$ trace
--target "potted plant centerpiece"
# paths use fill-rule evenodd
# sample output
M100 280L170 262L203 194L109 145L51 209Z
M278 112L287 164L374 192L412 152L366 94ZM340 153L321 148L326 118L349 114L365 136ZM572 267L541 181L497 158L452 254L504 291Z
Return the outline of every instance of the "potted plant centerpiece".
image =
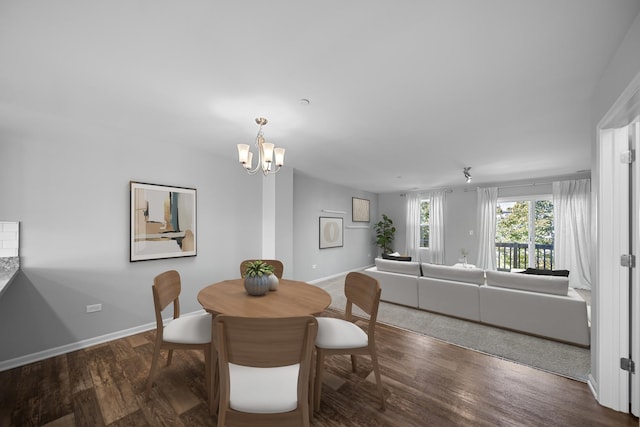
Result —
M375 224L376 238L376 243L382 250L382 254L387 254L392 252L391 244L393 240L396 229L393 225L393 221L385 214L382 214L382 220Z
M244 285L246 290L249 295L260 296L268 292L271 286L271 281L270 276L273 276L274 267L261 260L247 262L245 265L244 272Z

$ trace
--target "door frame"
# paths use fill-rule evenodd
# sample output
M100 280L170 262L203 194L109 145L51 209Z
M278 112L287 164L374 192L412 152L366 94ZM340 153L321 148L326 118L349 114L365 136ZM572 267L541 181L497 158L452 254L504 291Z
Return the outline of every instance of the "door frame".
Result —
M626 288L617 285L628 279L629 269L620 268L619 255L628 252L629 235L628 228L628 208L624 213L616 210L613 204L629 199L628 167L626 171L627 179L622 176L623 172L618 154L612 150L614 128L628 125L637 115L638 100L640 96L640 74L639 72L598 124L596 131L595 170L592 174L592 202L592 216L595 220L592 224L592 235L596 237L592 248L594 259L592 276L597 278L592 289L593 300L592 311L592 370L588 383L598 402L603 405L621 412L629 412L629 388L630 374L620 369L620 358L629 355L629 332L630 328L629 296ZM636 355L636 364L640 365L640 358ZM635 161L635 170L639 161Z
M630 284L631 290L631 302L630 306L631 312L631 355L636 364L635 373L631 375L631 413L636 416L640 416L640 300L640 269L638 263L640 255L640 197L637 196L640 189L640 166L637 158L630 171L631 177L631 187L630 198L631 210L630 214L631 226L631 252L636 255L636 268L631 270L631 280ZM630 147L637 155L640 154L640 118L636 118L632 124L633 128L629 130L630 138Z

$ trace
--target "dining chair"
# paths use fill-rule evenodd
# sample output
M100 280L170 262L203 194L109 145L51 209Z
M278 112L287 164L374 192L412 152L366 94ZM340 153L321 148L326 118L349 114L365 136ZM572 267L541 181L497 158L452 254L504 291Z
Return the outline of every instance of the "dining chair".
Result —
M181 279L179 273L173 269L160 274L154 278L152 288L156 321L156 340L146 390L146 397L149 397L155 376L161 349L168 349L167 366L171 364L174 349L200 349L204 350L205 378L207 392L211 393L210 369L211 357L211 331L212 319L209 313L196 314L180 317L180 310L179 297L181 290ZM165 325L162 316L162 311L173 302L173 318Z
M332 355L351 355L352 369L356 373L356 355L369 355L371 360L380 399L381 409L385 410L385 401L375 343L375 329L381 292L380 285L375 278L359 272L351 272L346 275L344 290L347 299L344 318L317 317L318 331L315 345L316 349L316 368L314 398L314 409L319 411L324 367L324 357ZM353 305L358 307L369 316L368 320L362 319L368 323L366 333L362 328L355 324L356 318L353 314Z
M271 260L265 259L264 261L265 263L274 267L274 274L278 279L282 278L284 269L283 263L279 260ZM246 264L258 260L245 260L241 262L240 267L240 271L241 277L245 277Z
M313 390L310 383L312 358L317 330L317 322L313 316L277 318L249 318L224 315L217 315L213 323L213 340L217 350L220 381L218 417L218 427L231 426L309 426L310 422Z

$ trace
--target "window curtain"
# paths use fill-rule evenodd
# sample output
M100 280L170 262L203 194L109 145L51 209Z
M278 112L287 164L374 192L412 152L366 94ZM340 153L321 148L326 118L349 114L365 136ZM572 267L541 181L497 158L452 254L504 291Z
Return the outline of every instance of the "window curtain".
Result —
M496 212L498 193L498 187L487 187L485 188L477 188L478 224L477 224L479 244L478 253L477 267L487 270L495 270L496 266L495 257L496 253L495 248L496 220Z
M589 252L590 248L590 179L553 182L554 225L555 239L554 244L555 268L570 270L569 286L573 288L586 289L591 289L590 264Z
M438 191L430 194L429 232L429 245L431 262L435 264L444 264L444 204L446 191Z
M420 261L419 257L420 247L420 207L422 198L421 194L414 193L412 194L407 194L406 223L406 248L405 253L413 258L411 259L415 261Z

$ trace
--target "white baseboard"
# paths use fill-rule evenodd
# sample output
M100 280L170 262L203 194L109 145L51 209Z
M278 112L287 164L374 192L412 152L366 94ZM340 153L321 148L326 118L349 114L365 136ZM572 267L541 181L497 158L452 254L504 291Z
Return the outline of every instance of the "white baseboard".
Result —
M591 392L596 400L597 401L598 401L597 384L596 379L592 376L591 372L588 376L588 380L587 383Z
M371 267L375 264L371 264L366 266L346 271L329 276L328 276L321 278L308 281L308 283L312 284L316 284L323 281L328 280L344 275L348 274L349 272L356 271L361 271Z
M0 372L22 366L39 361L89 347L154 329L156 328L156 322L146 324L123 330L87 339L57 347L26 355L4 361L0 361ZM193 313L181 314L181 316L187 316L203 312L203 310L199 310ZM164 321L170 320L170 318Z

